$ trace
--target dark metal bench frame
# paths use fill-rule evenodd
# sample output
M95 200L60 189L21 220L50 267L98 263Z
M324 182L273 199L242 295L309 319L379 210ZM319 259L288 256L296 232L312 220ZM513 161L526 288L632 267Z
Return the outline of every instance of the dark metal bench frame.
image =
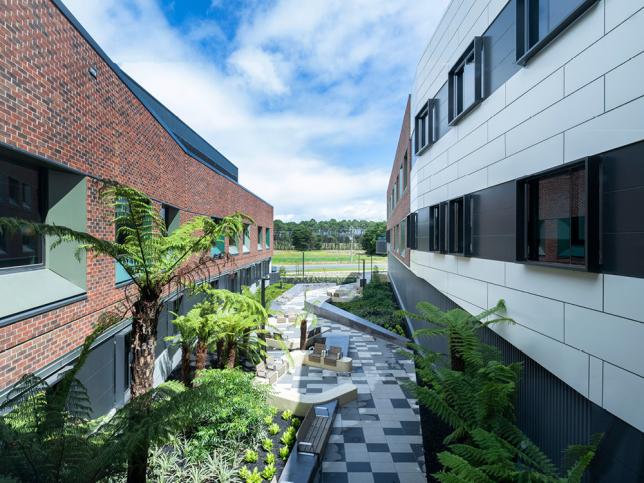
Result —
M317 455L321 457L323 454L330 435L337 406L337 401L333 401L322 405L316 405L309 410L297 433L297 451L301 453L308 453ZM328 415L322 416L316 414L316 407L325 409Z

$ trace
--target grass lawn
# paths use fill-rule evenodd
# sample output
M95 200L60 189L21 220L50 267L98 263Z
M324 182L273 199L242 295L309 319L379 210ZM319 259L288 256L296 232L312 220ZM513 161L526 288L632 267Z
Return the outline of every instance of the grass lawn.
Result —
M331 264L348 263L353 263L357 264L359 260L365 258L368 262L371 258L365 255L363 251L353 251L353 258L350 251L344 250L320 250L318 251L309 251L305 252L305 263L327 263ZM273 257L273 266L301 264L302 260L302 252L290 250L275 250ZM373 255L373 261L386 261L386 256L379 256Z

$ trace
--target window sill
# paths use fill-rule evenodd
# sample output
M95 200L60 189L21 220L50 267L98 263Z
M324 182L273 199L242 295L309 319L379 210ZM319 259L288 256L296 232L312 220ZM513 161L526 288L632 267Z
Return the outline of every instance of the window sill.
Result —
M420 156L424 154L433 144L433 141L432 143L428 143L413 154L415 154L415 156Z
M541 267L546 268L550 268L561 269L576 272L595 273L590 271L586 265L573 265L561 263L549 262L543 262L531 260L518 260L515 262L523 265Z
M485 99L483 98L476 100L460 113L453 118L449 123L449 126L453 126L457 124L459 122L472 111L481 104L481 102Z
M569 26L574 22L590 8L597 3L597 0L586 0L564 20L539 41L529 49L521 56L516 61L516 63L522 66L526 66L530 59L536 55L542 50Z
M29 270L0 275L0 291L3 295L3 300L8 301L0 306L0 326L4 326L86 299L87 295L85 289L79 287L52 271L47 269Z

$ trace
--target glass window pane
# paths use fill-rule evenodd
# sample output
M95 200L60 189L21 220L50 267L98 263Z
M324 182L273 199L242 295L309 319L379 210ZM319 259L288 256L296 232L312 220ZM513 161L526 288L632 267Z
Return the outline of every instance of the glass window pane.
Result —
M463 69L462 92L462 111L475 102L475 70L474 55L472 54L466 61Z
M41 200L40 183L40 175L39 170L0 160L0 217L13 217L38 222L43 221L40 211ZM43 238L32 232L24 231L20 233L11 234L7 233L0 234L0 268L5 268L39 264L43 262Z

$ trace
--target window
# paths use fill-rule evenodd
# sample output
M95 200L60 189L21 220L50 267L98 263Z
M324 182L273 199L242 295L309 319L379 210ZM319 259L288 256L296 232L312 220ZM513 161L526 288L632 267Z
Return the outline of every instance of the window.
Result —
M43 214L45 210L43 197L44 175L40 170L0 160L0 217L15 217L37 222L42 222L44 218ZM0 233L0 269L40 265L43 264L44 243L42 237L33 233L25 231L21 233Z
M408 157L407 152L405 152L403 162L402 168L403 176L403 190L407 189L408 183Z
M228 250L230 255L239 255L238 244L239 241L237 236L234 237L230 237L229 240L229 248Z
M447 248L445 241L445 227L446 229L445 217L446 207L447 203L440 203L429 208L429 232L430 236L429 243L429 251L445 253Z
M402 197L402 193L403 193L406 186L405 175L403 166L401 165L399 169L399 174L398 178L400 185L399 184L399 189L400 197Z
M419 112L416 116L414 130L414 146L415 154L418 155L422 154L427 148L437 140L438 116L438 104L434 99L430 99L424 104Z
M596 0L518 0L516 9L517 21L517 63L524 65L537 53L593 5L598 1Z
M399 228L399 234L400 238L399 245L399 253L404 256L407 245L406 234L407 236L407 220L405 219L400 223Z
M598 159L590 158L582 162L519 180L517 202L519 217L517 241L517 253L520 260L549 264L564 265L596 270L599 262L599 235L598 222L599 202Z
M260 251L263 249L262 241L263 237L262 235L263 235L262 231L263 231L262 227L258 226L257 231L257 250Z
M484 98L483 87L482 65L483 51L483 39L480 37L475 37L473 41L449 72L449 107L448 112L450 125L456 124L458 120L477 105Z
M265 230L265 246L267 249L270 248L271 244L271 229L268 227L266 227Z
M449 219L448 226L449 230L448 237L448 253L468 255L471 253L471 228L470 224L471 216L471 197L468 195L450 201L448 206L449 208Z
M215 243L211 248L210 253L212 258L223 258L225 251L225 236L221 234L217 239ZM222 218L213 217L212 220L216 222L220 222Z
M243 253L249 253L250 251L250 225L244 225L243 234Z
M161 205L160 215L163 220L168 234L178 227L179 223L179 210L172 206L165 204Z

